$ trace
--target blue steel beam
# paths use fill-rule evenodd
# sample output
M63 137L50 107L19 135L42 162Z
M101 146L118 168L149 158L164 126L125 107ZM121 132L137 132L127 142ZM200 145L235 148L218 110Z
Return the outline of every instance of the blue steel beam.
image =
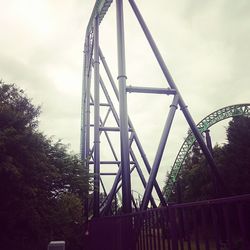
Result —
M117 31L117 43L118 65L118 78L117 76L119 87L119 106L120 128L120 137L121 159L122 183L122 209L124 213L128 213L132 212L131 199L131 184L130 175L129 154L129 150L128 127L128 122L127 103L126 82L127 76L126 76L125 53L125 46L124 27L123 4L123 0L116 0L116 9Z
M94 101L95 99L94 106L94 160L94 195L93 214L94 218L99 216L99 211L100 199L99 195L100 191L100 134L99 130L100 124L100 96L99 83L100 81L99 68L99 17L98 14L95 18L94 35Z
M170 109L164 128L160 141L156 154L152 168L146 188L144 194L142 202L141 209L144 210L147 208L149 200L153 187L154 181L156 178L159 167L162 157L166 144L170 130L178 104L179 99L178 95L175 95L171 105Z

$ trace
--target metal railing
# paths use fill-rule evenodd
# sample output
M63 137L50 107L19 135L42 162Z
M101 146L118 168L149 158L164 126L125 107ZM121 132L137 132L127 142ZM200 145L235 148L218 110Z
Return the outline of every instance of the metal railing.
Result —
M243 195L233 197L182 204L172 204L162 208L153 209L142 212L125 215L92 219L89 230L90 249L95 250L99 249L106 250L131 250L192 250L250 250L250 195Z

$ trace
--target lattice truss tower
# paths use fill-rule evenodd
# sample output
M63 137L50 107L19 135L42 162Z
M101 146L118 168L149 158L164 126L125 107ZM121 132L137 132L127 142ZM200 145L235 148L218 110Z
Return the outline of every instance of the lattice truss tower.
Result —
M153 188L158 196L157 198L163 206L167 204L157 182L156 177L177 108L179 107L192 131L194 137L198 142L216 178L220 180L218 173L211 154L184 101L174 81L138 8L134 0L127 0L137 20L153 53L165 80L165 87L161 88L152 86L131 86L133 80L126 76L126 69L123 0L118 0L114 3L110 0L97 0L91 15L86 31L84 47L83 89L82 98L81 141L81 156L85 167L93 174L94 190L90 195L93 199L93 215L97 217L114 213L117 196L121 197L122 213L130 213L133 208L144 210L150 205L155 208L157 204L152 195ZM127 93L137 94L162 95L172 100L168 112L166 109L166 119L152 166L150 164L134 125L128 114L127 103ZM117 63L118 75L113 76L101 48L100 29L111 4L116 5L116 32L117 46ZM145 190L139 208L131 192L131 173L138 173L140 181ZM106 184L104 178L108 178L108 189ZM146 179L144 173L145 169L148 174ZM142 57L140 63L144 63Z

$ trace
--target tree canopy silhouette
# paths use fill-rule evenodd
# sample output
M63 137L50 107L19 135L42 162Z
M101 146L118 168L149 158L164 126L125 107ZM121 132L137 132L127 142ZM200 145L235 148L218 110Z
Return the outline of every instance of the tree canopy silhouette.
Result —
M219 172L231 195L250 194L250 118L248 117L238 116L240 117L234 117L229 123L227 130L227 143L221 146L216 145L213 149L213 155ZM179 175L178 180L182 198L182 201L188 202L216 198L224 196L226 195L218 192L215 181L204 157L198 145L194 144L193 148L186 160L184 165ZM176 200L177 189L175 188L174 192L170 200Z
M77 155L69 154L66 146L59 141L55 142L50 138L47 137L38 130L38 119L40 112L40 107L35 107L25 93L14 84L6 84L1 81L0 84L0 197L1 201L0 210L0 235L1 249L37 250L45 249L50 240L65 240L70 249L82 249L83 203L84 196L87 192L88 184L88 174L83 172L82 164Z

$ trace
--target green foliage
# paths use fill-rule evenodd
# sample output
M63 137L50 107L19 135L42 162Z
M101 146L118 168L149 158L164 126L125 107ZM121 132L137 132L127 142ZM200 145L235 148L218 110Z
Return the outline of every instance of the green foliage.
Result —
M36 107L31 103L30 99L28 99L23 90L19 89L13 84L5 84L0 80L0 128L8 128L12 127L18 130L21 130L25 128L30 128L32 129L37 128L38 123L37 118L40 113L40 107Z
M194 145L193 149L187 158L179 176L178 182L179 182L182 200L185 202L202 200L216 198L224 196L250 193L250 147L250 118L246 117L235 117L229 122L229 126L227 129L227 135L228 143L222 146L215 146L213 150L213 156L220 174L229 191L229 194L220 193L219 185L214 178L208 165L198 146ZM170 200L175 202L177 199L177 188L173 194Z
M223 172L225 181L233 195L240 194L250 193L250 138L250 118L244 117L235 117L229 124L227 131L228 144L223 147L220 152L220 155L217 156L218 160L218 164L220 164L221 172Z
M9 85L0 81L0 196L1 200L0 211L0 235L1 249L17 249L21 250L38 249L46 249L50 240L66 240L69 249L82 249L83 205L83 200L88 188L88 176L83 170L82 164L76 155L69 154L66 146L59 141L55 143L38 131L38 117L40 113L40 108L33 106L22 90L18 89L14 84Z

